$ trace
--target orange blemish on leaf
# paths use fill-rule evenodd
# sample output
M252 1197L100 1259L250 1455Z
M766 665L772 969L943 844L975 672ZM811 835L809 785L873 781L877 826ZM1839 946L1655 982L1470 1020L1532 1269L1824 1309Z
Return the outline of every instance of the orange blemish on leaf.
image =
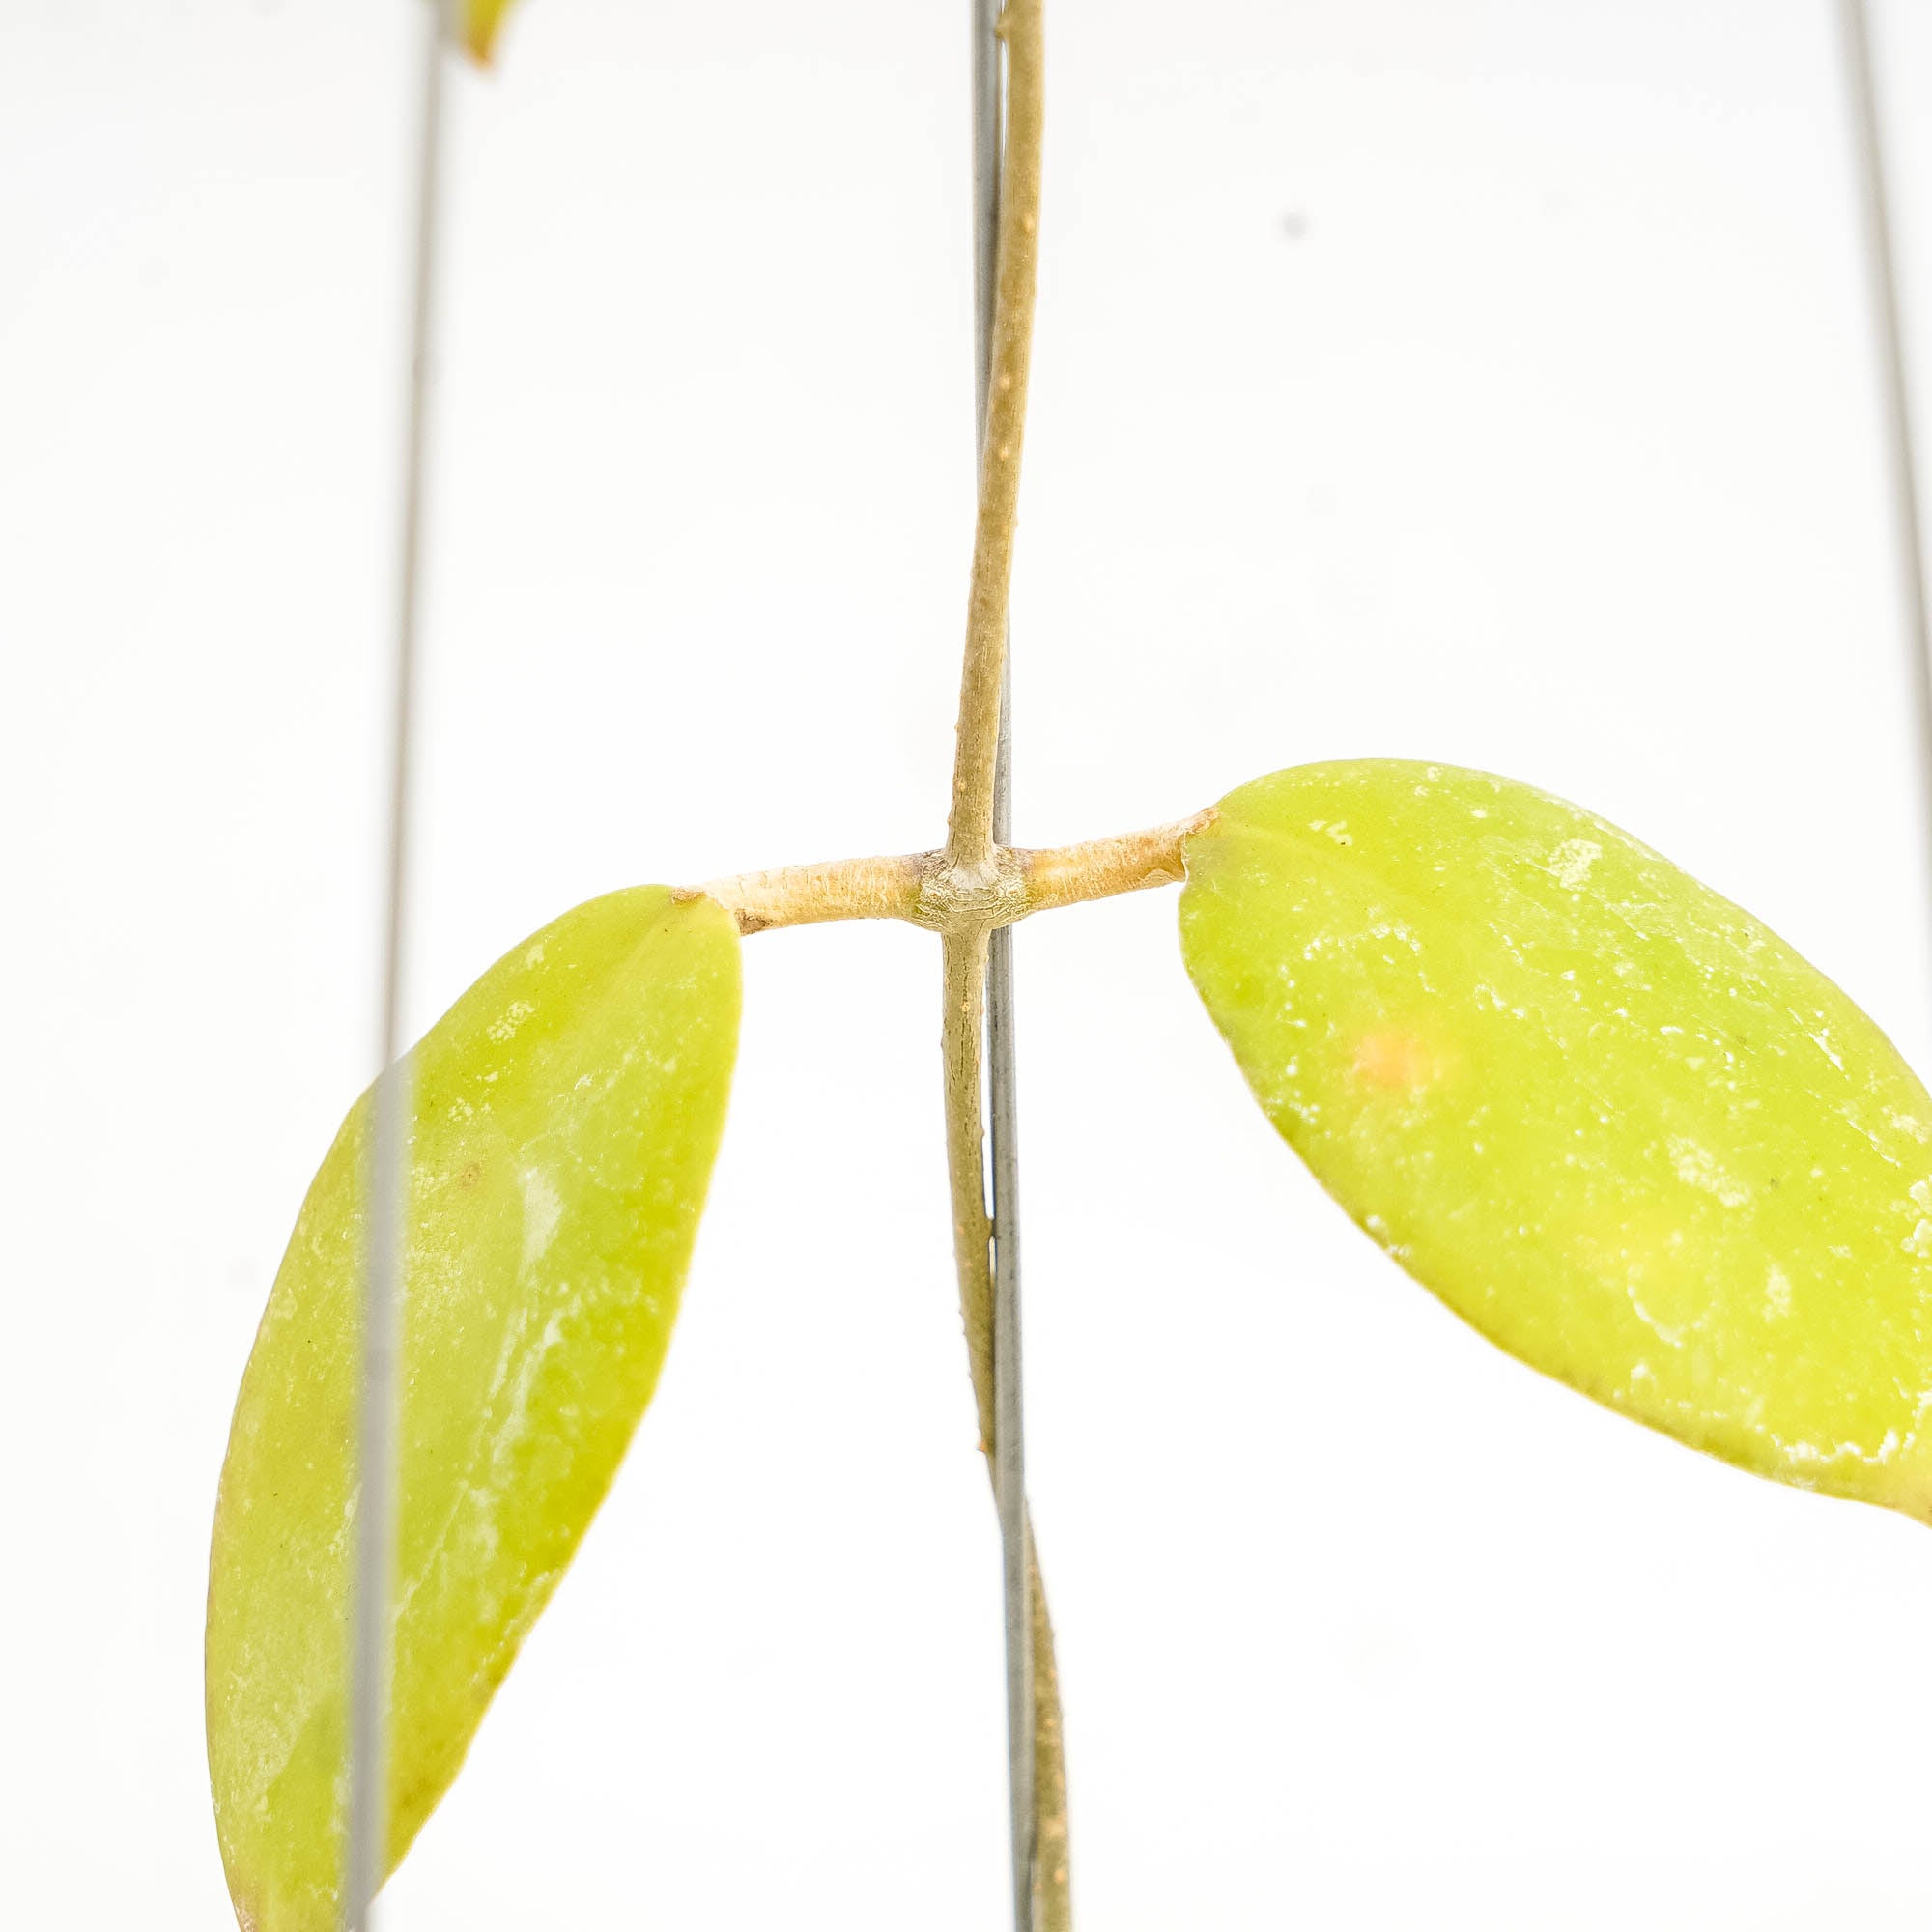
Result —
M1396 1031L1381 1031L1364 1035L1356 1045L1352 1064L1355 1076L1365 1084L1389 1091L1416 1092L1434 1083L1441 1070L1436 1055L1426 1042L1412 1034Z

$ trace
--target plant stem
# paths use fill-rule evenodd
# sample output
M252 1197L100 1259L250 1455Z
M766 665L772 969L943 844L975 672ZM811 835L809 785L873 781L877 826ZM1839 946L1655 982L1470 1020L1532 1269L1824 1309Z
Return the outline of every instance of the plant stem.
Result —
M940 923L943 939L943 1043L948 1156L959 1292L981 1441L1001 1519L1008 1615L1009 1722L1022 1716L1033 1740L1030 1759L1021 1737L1013 1769L1015 1818L1015 1932L1070 1932L1070 1907L1063 1729L1052 1634L1014 1439L1001 1444L999 1395L1004 1394L1017 1430L1016 1389L1000 1387L995 1355L996 1255L987 1206L981 1087L989 934L1026 910L1024 865L1006 848L1004 726L1009 605L1037 279L1042 118L1042 0L1008 0L996 28L1007 48L1007 128L999 173L999 208L991 341L981 398L980 475L952 804L942 867L915 901ZM1016 1347L1003 1356L1009 1375L1017 1361Z
M733 913L742 933L840 920L899 919L952 937L990 931L1032 914L1181 881L1185 876L1184 840L1213 821L1212 808L1182 820L1142 831L1059 847L1037 849L995 847L989 864L965 880L947 865L944 851L799 865L723 878L685 892L708 895Z
M712 881L688 893L708 896L734 914L741 933L748 935L773 927L857 919L914 919L920 882L931 854L847 860L790 866Z
M1037 1932L1071 1932L1070 1885L1070 1851L1063 1719L1054 1634L1029 1517L1026 1530L1027 1559L1031 1592L1035 1729L1035 1838Z
M956 744L952 800L946 849L948 866L974 872L989 865L994 855L994 781L1037 277L1042 124L1042 0L1008 0L998 28L1007 49L1007 134L1001 174L995 316Z
M980 1061L986 937L980 932L946 937L943 942L943 1048L947 1150L954 1245L958 1263L960 1299L981 1445L989 1449L995 1436L992 1368L992 1309L988 1246L991 1225L985 1209L981 1166L982 1136Z
M1211 807L1184 820L1146 830L1062 847L1017 850L1026 899L1021 916L1182 881L1185 877L1184 841L1212 823L1217 813Z
M951 810L946 845L937 853L794 867L721 880L698 889L734 913L741 932L848 918L898 918L938 930L943 940L942 1045L948 1169L959 1295L980 1438L997 1492L992 1228L986 1199L982 1069L988 935L1030 913L1182 879L1184 840L1212 815L1080 846L1028 853L1000 843L996 798L1009 606L1037 280L1042 123L1042 0L1008 0L997 27L1007 50L1007 128L1000 178L995 299ZM1030 1518L1022 1505L1017 1528L1024 1545L1033 1664L1033 1897L1017 1901L1020 1932L1070 1932L1069 1859L1063 1727L1053 1638ZM1009 1508L1002 1530L1015 1530Z
M948 1163L960 1303L982 1450L990 1455L995 1440L991 1231L984 1199L980 1066L987 935L981 931L947 936L943 942L943 1039ZM1053 1633L1029 1515L1024 1531L1032 1623L1035 1733L1034 1778L1036 1868L1035 1900L1037 1932L1071 1932L1069 1860L1064 1734Z

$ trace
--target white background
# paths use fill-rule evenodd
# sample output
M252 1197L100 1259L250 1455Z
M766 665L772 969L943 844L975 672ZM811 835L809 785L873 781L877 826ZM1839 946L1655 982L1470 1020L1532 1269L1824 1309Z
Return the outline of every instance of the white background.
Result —
M1178 816L1258 773L1309 758L1388 753L1494 767L1602 810L1771 921L1927 1062L1932 968L1871 330L1833 10L1767 0L1051 0L1045 252L1015 611L1019 838L1044 843ZM227 1913L202 1768L199 1646L207 1529L234 1385L305 1179L370 1069L414 14L399 0L0 0L0 1012L4 1012L0 1885L10 1924L217 1928ZM1595 1409L1490 1350L1353 1234L1266 1128L1183 980L1164 894L1021 928L1032 1489L1064 1656L1078 1903L1089 1932L1235 1928L1892 1932L1932 1918L1932 1536L1901 1520L1765 1486ZM526 931L606 888L935 842L946 790L972 505L965 0L528 1L493 74L457 85L447 328L439 369L414 1024ZM957 1334L940 1151L934 944L909 929L855 925L754 940L731 1123L668 1371L614 1494L391 1894L385 1932L567 1926L996 1928L1006 1906L997 1549ZM1891 0L1877 18L1922 382L1932 371L1932 12Z

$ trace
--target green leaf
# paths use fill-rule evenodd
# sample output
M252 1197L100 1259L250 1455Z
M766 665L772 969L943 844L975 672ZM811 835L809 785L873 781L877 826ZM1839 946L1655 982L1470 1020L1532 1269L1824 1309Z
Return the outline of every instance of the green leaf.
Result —
M1768 928L1605 821L1520 783L1448 767L1369 760L1287 770L1235 791L1188 846L1180 930L1188 971L1266 1115L1355 1221L1457 1313L1522 1360L1640 1421L1768 1477L1932 1517L1932 1099L1873 1022Z
M741 996L736 926L719 905L650 886L599 898L567 914L497 962L410 1055L414 1108L406 1280L388 1870L393 1868L458 1770L480 1719L601 1502L658 1378L724 1123ZM371 1100L366 1093L347 1118L305 1199L242 1380L216 1508L207 1620L207 1723L217 1828L239 1919L251 1932L334 1932L343 1834L348 1582L355 1510L353 1457Z

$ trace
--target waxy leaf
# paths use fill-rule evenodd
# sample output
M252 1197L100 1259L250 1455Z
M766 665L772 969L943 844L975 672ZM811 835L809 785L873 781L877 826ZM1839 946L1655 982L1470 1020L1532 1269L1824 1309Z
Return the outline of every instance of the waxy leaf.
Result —
M1269 1120L1358 1224L1458 1314L1524 1361L1644 1423L1769 1477L1932 1517L1932 1099L1873 1022L1771 930L1610 824L1523 784L1447 767L1370 760L1287 770L1235 791L1188 846L1180 931L1189 973Z
M735 923L716 904L651 886L582 905L518 947L467 991L410 1055L413 1114L401 1387L399 1556L394 1602L388 1868L392 1869L455 1775L480 1719L600 1503L658 1378L723 1126L740 1010ZM334 1932L344 1828L348 1588L355 1509L354 1459L371 1100L354 1107L311 1185L271 1293L241 1389L216 1507L208 1609L206 1718L217 1828L239 1920L248 1932Z

